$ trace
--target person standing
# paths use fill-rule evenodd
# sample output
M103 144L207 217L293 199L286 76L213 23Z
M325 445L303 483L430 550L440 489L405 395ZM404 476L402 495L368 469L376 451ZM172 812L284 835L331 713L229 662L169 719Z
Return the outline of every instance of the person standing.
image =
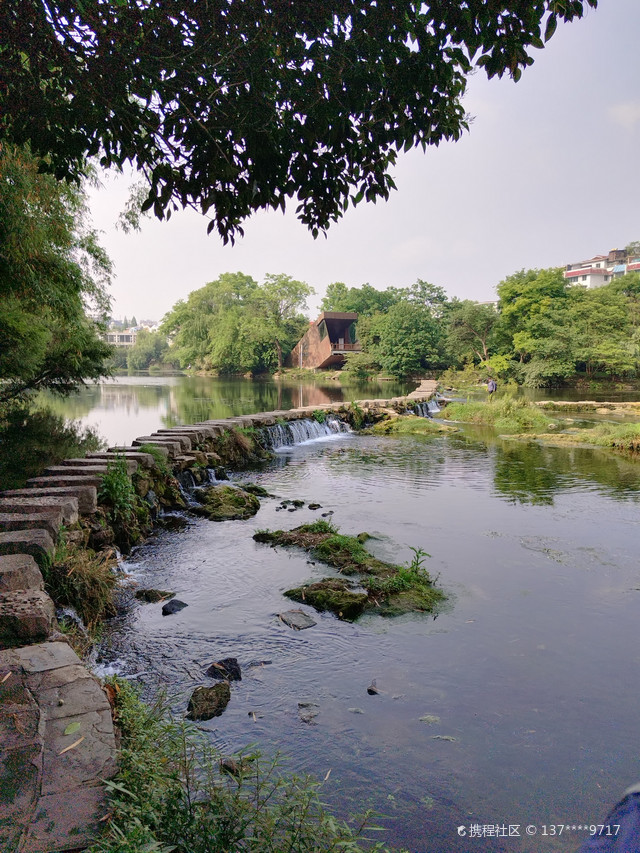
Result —
M489 397L490 399L497 389L497 383L492 377L488 382L487 387Z

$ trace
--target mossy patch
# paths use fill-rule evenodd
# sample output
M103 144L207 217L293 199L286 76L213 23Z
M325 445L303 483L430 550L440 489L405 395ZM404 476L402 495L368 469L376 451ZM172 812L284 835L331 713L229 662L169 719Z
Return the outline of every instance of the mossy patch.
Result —
M218 521L246 519L256 514L261 505L258 498L244 490L228 485L221 485L196 489L193 494L199 505L191 508L192 512L197 515L203 516L213 521Z
M354 592L347 580L335 578L325 578L318 582L288 590L284 594L289 598L295 601L308 604L319 611L330 611L342 619L350 621L357 618L365 609L369 601L368 595L363 592Z
M287 591L285 595L295 600L309 604L319 610L329 610L344 619L353 619L365 611L372 611L384 615L399 615L410 612L430 612L446 597L443 592L435 587L429 574L423 566L424 551L415 551L416 556L410 565L401 566L383 562L372 555L363 545L370 535L363 533L353 536L340 534L335 526L325 521L302 525L290 531L257 531L253 537L255 541L276 545L301 547L316 559L335 568L343 575L358 576L359 592L345 578L327 579Z
M387 419L379 422L367 430L368 433L378 435L436 435L458 431L456 427L413 415L390 417Z

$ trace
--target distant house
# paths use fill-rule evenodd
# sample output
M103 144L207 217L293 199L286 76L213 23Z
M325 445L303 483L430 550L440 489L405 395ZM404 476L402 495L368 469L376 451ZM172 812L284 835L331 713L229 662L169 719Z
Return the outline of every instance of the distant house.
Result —
M136 328L120 331L111 329L106 332L104 336L105 341L110 344L121 347L131 347L135 345L137 338L138 328Z
M293 367L315 368L325 368L343 365L347 353L361 350L361 345L357 339L356 323L359 316L354 312L323 312L315 322L311 322L307 331L300 341L295 346L291 354L291 363Z
M606 255L598 255L587 260L566 265L564 277L568 284L580 286L591 289L599 287L618 277L640 269L640 264L635 256L629 256L625 250L613 249Z

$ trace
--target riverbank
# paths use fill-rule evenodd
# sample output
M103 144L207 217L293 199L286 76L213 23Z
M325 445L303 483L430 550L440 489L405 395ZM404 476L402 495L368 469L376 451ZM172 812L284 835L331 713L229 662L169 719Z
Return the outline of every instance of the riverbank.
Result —
M44 582L58 566L55 553L60 542L84 544L102 534L104 545L109 548L120 534L130 546L136 526L141 537L163 504L152 486L161 491L168 481L159 457L179 476L187 472L195 480L205 478L208 464L238 466L258 457L255 432L260 428L301 420L319 411L340 416L357 426L388 411L405 411L407 406L427 399L435 390L435 382L406 397L255 414L163 430L135 439L130 447L119 446L81 459L70 459L30 481L26 489L0 494L6 516L0 537L3 623L14 626L2 641L6 649L0 653L0 716L8 736L3 739L0 782L4 790L13 791L10 803L0 803L0 839L16 851L47 852L83 848L106 813L102 781L115 771L115 742L111 718L81 700L70 717L54 709L65 705L48 705L39 688L59 694L60 686L73 683L65 668L96 684L57 629L53 600L43 591ZM66 786L48 801L50 766ZM108 742L91 736L88 715L100 713L100 732ZM16 719L30 708L33 725L22 733ZM30 671L28 661L40 653L52 661L50 668L38 663ZM29 571L16 575L15 558L27 562ZM80 813L73 805L79 798L87 802L87 811ZM115 480L111 494L105 497L104 481ZM31 774L16 770L28 766L35 768ZM169 488L168 507L175 501ZM95 751L108 753L97 761ZM62 732L64 746L57 740ZM119 478L111 475L119 468Z

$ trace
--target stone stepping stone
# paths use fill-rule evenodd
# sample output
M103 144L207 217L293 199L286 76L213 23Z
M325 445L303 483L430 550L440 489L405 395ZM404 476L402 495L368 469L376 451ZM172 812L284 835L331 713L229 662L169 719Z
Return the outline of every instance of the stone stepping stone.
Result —
M133 460L143 467L150 469L154 468L156 464L154 457L150 454L142 452L138 452L130 449L118 453L112 452L96 452L88 453L86 458L88 461L95 460L104 460L108 461L117 459L123 457L128 460Z
M29 589L44 590L44 585L42 575L33 557L27 554L14 554L0 557L0 593Z
M181 426L183 427L172 429L160 429L156 431L155 435L171 438L176 437L186 437L190 440L191 444L202 442L208 437L205 431L205 428L200 428L193 426Z
M16 590L9 592L0 593L0 648L4 649L27 644L39 643L47 639L53 630L55 623L55 608L52 600L44 591L36 590Z
M175 442L179 442L182 451L190 451L194 442L192 440L193 437L186 433L183 433L171 431L170 433L154 433L153 436L158 439L162 440L167 439Z
M0 511L0 531L16 531L32 529L43 529L47 531L55 542L57 540L60 528L63 523L62 513L61 510L50 507L47 512L39 513L7 513Z
M125 447L112 447L107 449L106 454L122 454L126 455L131 454L132 458L137 454L142 454L143 452L138 447L130 446ZM169 456L169 449L164 444L153 441L147 442L153 445L156 451L157 451L166 458Z
M92 486L97 489L101 484L106 469L98 474L90 473L78 475L72 473L68 475L49 475L30 478L27 482L27 488L48 489L56 489L61 487L74 486ZM48 490L42 493L47 494Z
M123 459L126 465L128 474L131 475L137 470L138 465L137 460L121 456L114 455L113 457L105 459L98 459L93 457L78 459L69 459L63 460L56 466L45 469L45 473L66 473L65 469L70 468L78 469L79 473L83 474L87 468L95 468L101 470L108 470L109 464L119 459Z
M97 490L96 486L101 481L96 479L96 483L88 484L82 482L64 486L60 485L56 486L42 487L33 486L28 488L15 490L8 490L0 493L1 498L24 498L28 499L37 498L77 498L77 507L80 514L86 515L93 514L97 508Z
M302 610L290 610L279 614L279 618L288 626L296 630L301 630L315 626L318 623L315 621Z
M174 440L168 438L164 439L158 436L142 436L133 440L132 447L137 447L141 445L148 444L156 446L162 446L166 448L170 458L181 453L182 448L180 441Z
M0 513L13 513L46 514L53 509L59 509L61 513L64 524L69 526L75 524L78 520L79 511L78 500L75 496L43 496L39 497L30 495L26 497L16 497L10 498L0 497Z
M23 554L30 554L41 564L48 561L52 558L55 548L53 540L46 530L35 529L33 530L25 530L5 532L0 532L0 555Z

